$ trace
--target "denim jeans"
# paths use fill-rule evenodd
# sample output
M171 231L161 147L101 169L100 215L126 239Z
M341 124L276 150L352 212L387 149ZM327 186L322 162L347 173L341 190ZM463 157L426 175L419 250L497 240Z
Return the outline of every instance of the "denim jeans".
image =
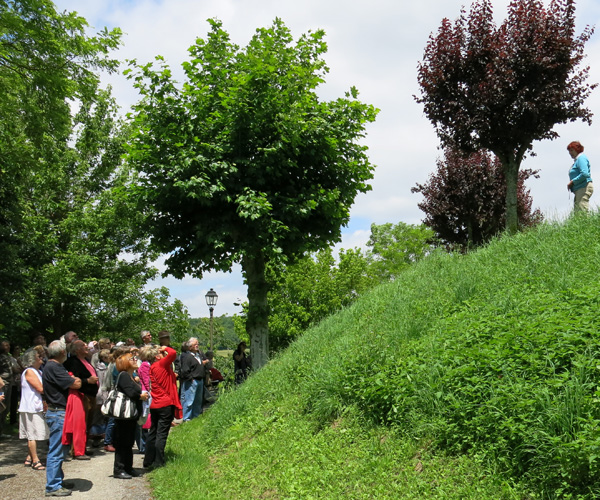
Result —
M105 435L104 444L107 445L112 445L113 443L113 439L115 420L113 417L109 417L107 423L105 431Z
M140 425L136 430L136 443L140 452L141 453L145 453L146 446L146 442L149 431L149 429L143 429Z
M138 449L141 453L145 453L145 443L148 433L148 429L142 429L142 426L136 423L135 436L135 443Z
M181 392L182 396L183 416L183 421L188 421L200 415L202 411L204 388L204 380L185 380L182 384L182 388Z
M49 444L46 462L46 475L47 479L46 486L46 492L51 492L60 489L62 486L64 476L62 468L62 464L64 460L65 452L69 448L62 445L62 435L65 416L65 410L48 410L46 414L46 421L49 428Z

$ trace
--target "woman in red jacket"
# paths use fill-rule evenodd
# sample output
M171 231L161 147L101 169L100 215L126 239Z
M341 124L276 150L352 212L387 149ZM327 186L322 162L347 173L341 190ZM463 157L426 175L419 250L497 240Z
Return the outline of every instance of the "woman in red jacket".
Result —
M153 348L153 352L147 357L154 360L151 365L150 372L151 393L152 401L150 407L151 425L146 442L146 447L143 466L151 469L163 466L165 462L164 452L169 431L174 418L181 418L182 408L177 391L176 378L172 365L176 357L176 351L170 347L162 346Z

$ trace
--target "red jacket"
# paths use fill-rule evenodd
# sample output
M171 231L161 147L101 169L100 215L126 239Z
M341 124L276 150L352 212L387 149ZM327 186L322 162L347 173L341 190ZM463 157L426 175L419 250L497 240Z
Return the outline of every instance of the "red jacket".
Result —
M172 368L172 364L176 357L176 351L170 347L166 347L167 355L158 361L153 362L150 369L151 392L152 400L150 407L152 409L162 408L173 405L180 411L182 408L178 393L175 374Z

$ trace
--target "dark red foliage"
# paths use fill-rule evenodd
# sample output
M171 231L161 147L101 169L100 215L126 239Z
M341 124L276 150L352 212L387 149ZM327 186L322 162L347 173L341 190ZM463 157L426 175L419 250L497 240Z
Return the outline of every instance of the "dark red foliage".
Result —
M484 243L503 229L505 224L505 206L506 184L501 164L497 157L485 152L478 152L466 155L450 149L445 149L444 159L439 159L437 163L438 170L431 175L425 184L417 184L411 192L423 194L424 200L417 205L426 215L424 223L435 231L440 240L451 247L459 246L463 248ZM538 209L532 212L532 198L524 182L530 177L538 177L538 171L527 169L519 171L518 190L518 218L520 227L528 227L540 222L543 217Z
M589 68L577 69L584 56L583 48L593 31L589 27L578 37L574 37L575 13L573 0L553 0L548 8L539 0L516 0L510 3L508 18L498 27L494 24L490 0L484 0L473 3L468 19L463 12L453 25L445 18L437 34L430 37L417 73L422 95L416 100L424 105L426 115L432 120L445 145L453 144L463 149L477 150L484 148L499 153L513 154L515 150L525 152L534 140L557 137L552 128L555 124L580 119L590 122L591 112L582 105L595 85L585 84Z
M552 0L547 8L540 0L514 0L510 3L506 20L499 27L494 23L490 0L479 0L473 4L467 17L465 10L454 23L444 19L437 33L431 35L418 68L418 80L422 94L415 99L423 105L426 116L432 121L443 146L473 152L483 149L494 152L501 161L507 181L507 228L515 231L517 223L517 209L516 192L520 165L526 152L532 148L533 141L558 137L553 127L557 124L581 119L590 124L592 113L582 105L596 85L586 84L589 68L579 66L584 57L584 46L594 31L587 27L580 36L575 37L575 9L573 0Z

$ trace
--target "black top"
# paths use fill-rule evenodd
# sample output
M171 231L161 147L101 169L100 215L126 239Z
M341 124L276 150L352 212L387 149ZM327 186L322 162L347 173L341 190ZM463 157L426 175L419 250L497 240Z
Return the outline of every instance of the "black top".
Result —
M97 383L90 384L86 381L92 375L81 360L76 357L71 357L66 360L64 364L65 368L75 376L80 378L83 382L79 391L86 395L94 397L96 396L99 388Z
M74 377L71 377L63 365L50 359L46 365L42 374L42 379L45 398L49 407L55 407L66 408L68 393L68 389L75 381Z
M195 357L193 353L189 352L183 352L180 357L180 380L203 380L206 374L204 365L202 362L202 357L199 359Z
M123 371L118 374L117 378L117 382L116 386L119 391L124 393L128 397L132 400L136 402L138 409L140 415L142 411L142 403L140 399L141 393L142 392L141 385L136 382L128 372Z
M234 363L234 369L237 373L238 368L244 371L245 374L250 367L250 365L247 357L245 351L238 348L234 351L233 355ZM239 358L240 354L242 356L239 362L236 358L236 354Z

